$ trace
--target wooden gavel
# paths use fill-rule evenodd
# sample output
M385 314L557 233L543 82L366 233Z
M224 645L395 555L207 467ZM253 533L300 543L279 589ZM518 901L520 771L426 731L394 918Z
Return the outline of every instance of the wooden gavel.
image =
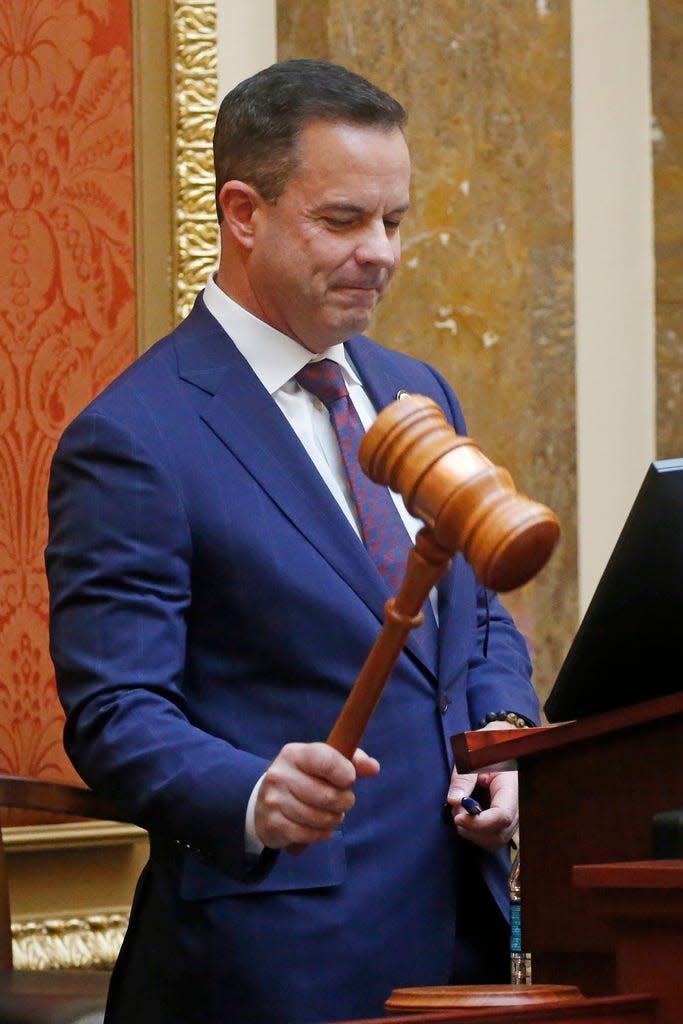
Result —
M358 456L364 472L375 482L386 485L401 495L409 512L426 523L416 537L398 594L386 602L384 623L326 742L350 759L357 747L410 631L423 622L422 608L432 588L447 570L455 553L460 550L483 586L504 593L529 581L546 563L559 537L559 521L552 510L517 492L509 472L490 463L471 438L455 433L437 403L421 395L406 395L385 408L363 438Z

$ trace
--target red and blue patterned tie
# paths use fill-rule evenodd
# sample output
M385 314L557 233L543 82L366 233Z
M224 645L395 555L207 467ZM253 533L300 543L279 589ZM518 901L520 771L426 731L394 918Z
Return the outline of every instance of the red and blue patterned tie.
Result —
M322 359L308 364L294 377L300 385L321 400L328 410L331 421L335 429L357 512L363 542L392 593L397 592L403 579L408 556L412 545L409 535L387 488L372 481L363 471L358 460L358 449L364 433L364 428L348 393L340 366L331 359ZM426 625L416 631L425 649L435 652L436 636L436 625L432 610L427 601L425 608Z

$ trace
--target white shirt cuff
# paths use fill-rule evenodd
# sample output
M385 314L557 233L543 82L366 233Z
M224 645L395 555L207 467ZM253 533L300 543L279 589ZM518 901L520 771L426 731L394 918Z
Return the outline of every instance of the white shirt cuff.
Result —
M256 801L260 788L264 776L261 776L252 790L247 807L245 819L245 850L247 854L260 855L265 847L258 837L255 828L255 809Z

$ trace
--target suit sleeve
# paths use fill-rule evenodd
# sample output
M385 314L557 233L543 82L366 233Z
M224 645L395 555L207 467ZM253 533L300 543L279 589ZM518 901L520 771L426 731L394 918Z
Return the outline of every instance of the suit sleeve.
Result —
M194 726L187 716L182 689L188 609L191 597L192 541L182 501L164 458L163 437L153 456L147 446L101 414L87 413L78 418L65 433L53 460L48 497L49 529L46 564L50 594L50 641L60 697L66 713L65 747L85 783L116 800L125 815L151 833L204 852L237 878L249 870L243 848L245 812L250 793L267 763Z

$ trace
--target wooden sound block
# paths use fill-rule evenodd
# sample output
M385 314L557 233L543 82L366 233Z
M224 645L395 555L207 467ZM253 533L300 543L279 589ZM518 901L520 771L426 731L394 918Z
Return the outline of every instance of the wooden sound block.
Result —
M402 1013L421 1012L438 1009L485 1008L527 1006L581 999L583 994L574 985L537 984L519 985L481 985L430 986L394 989L385 1004L385 1010Z

